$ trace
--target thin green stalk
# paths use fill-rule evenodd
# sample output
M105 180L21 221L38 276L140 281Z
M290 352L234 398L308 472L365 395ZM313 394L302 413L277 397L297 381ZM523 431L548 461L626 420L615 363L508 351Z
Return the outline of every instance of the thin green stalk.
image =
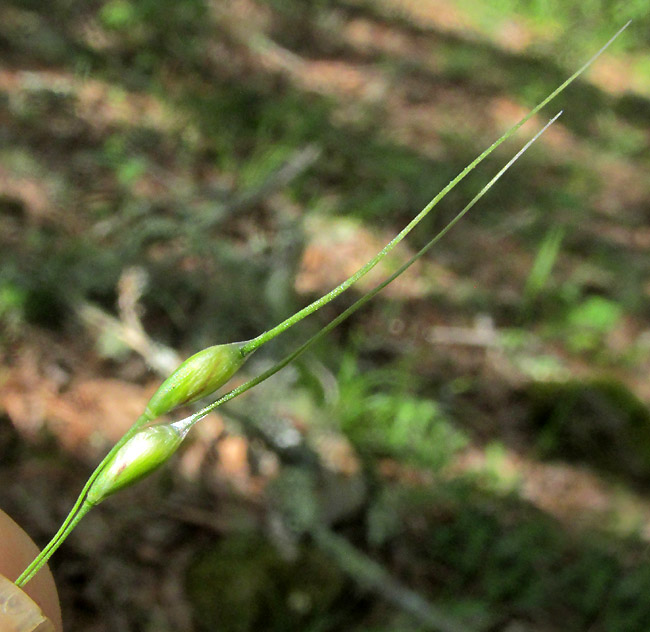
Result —
M578 77L628 26L628 22L594 55L577 71L543 100L470 164L439 193L387 246L356 273L333 290L273 328L241 346L239 350L242 356L246 356L305 317L335 298L368 272L384 257L419 223L441 199L498 146L510 137L541 109ZM367 302L419 258L455 225L460 219L501 176L531 143L528 143L452 221L418 253L385 281L360 299L304 344L274 367L250 381L234 389L194 415L194 423L219 406L272 376L300 355L310 346L319 340L341 322ZM21 587L36 574L90 508L85 501L89 490L106 465L135 433L147 423L153 421L154 415L145 412L116 444L91 475L81 492L72 510L55 536L39 555L18 578L16 584Z
M193 415L188 427L195 424L218 407L266 380L288 365L301 355L309 348L369 301L389 284L397 278L435 245L477 203L521 156L562 113L561 110L522 147L472 199L452 220L409 260L401 266L391 275L349 307L298 348L272 367L258 376L233 389L214 402L208 405Z
M45 565L49 559L86 514L92 509L93 505L87 503L83 503L71 519L66 521L57 534L58 538L53 538L48 548L43 550L39 556L27 567L16 581L15 585L21 588L37 574L41 567Z
M352 305L301 346L267 371L231 391L212 404L204 408L192 416L187 428L199 421L214 409L269 378L293 361L319 340L366 303L419 259L451 229L485 194L530 146L560 115L559 113L525 145L437 235L433 238L415 255L384 281ZM150 418L144 414L120 440L102 461L85 484L73 508L57 533L39 555L25 570L16 581L16 585L21 587L29 581L47 561L92 506L85 502L88 491L105 465L113 456Z
M244 356L251 353L307 316L313 313L338 296L366 274L380 262L441 200L446 195L492 152L521 128L530 119L570 84L592 64L628 26L628 22L595 54L563 83L538 104L533 109L467 166L436 195L418 214L414 219L410 222L375 256L345 281L325 295L291 316L276 326L244 344L240 350Z
M47 561L64 540L88 509L77 520L76 515L82 511L84 501L89 489L103 468L117 452L143 425L152 420L145 415L141 415L131 427L112 448L92 473L80 493L73 507L57 532L34 560L28 566L18 578L15 583L18 587L24 586ZM69 528L71 524L75 525Z

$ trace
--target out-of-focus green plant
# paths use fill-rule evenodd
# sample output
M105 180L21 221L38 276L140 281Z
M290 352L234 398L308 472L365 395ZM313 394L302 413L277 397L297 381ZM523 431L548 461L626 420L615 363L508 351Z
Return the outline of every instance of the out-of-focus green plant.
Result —
M618 324L623 312L622 306L616 302L601 296L591 296L571 308L566 318L567 336L567 342L570 349L575 352L593 352L602 347L604 339Z
M543 240L527 279L524 291L524 295L528 303L534 301L546 285L550 277L553 268L558 256L565 231L562 226L554 226L548 232Z
M393 371L377 371L361 374L353 358L349 357L344 361L338 377L340 393L336 407L336 417L340 420L341 428L362 454L373 454L392 457L417 466L435 470L445 465L457 451L467 443L467 438L456 428L437 402L409 395L407 389L396 379Z
M136 12L132 3L125 0L112 0L104 5L101 10L99 16L102 24L107 28L117 30L129 27L136 21Z
M4 335L11 337L14 333L18 331L24 319L24 310L27 297L25 290L8 281L0 285L0 322L5 333L0 339L2 344Z

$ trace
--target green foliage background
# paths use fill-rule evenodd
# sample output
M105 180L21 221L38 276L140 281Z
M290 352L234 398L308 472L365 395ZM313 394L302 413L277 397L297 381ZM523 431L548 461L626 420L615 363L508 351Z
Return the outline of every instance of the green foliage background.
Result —
M76 316L86 302L115 314L121 276L130 266L145 269L149 281L140 300L146 334L185 356L207 345L251 338L340 281L335 242L317 262L321 281L299 292L316 225L334 230L344 218L360 246L369 233L382 243L509 125L563 80L629 18L636 20L592 72L558 99L562 120L418 269L418 288L387 293L340 328L304 362L223 412L230 432L246 438L252 464L274 455L278 470L253 498L222 475L185 481L175 470L158 479L110 524L110 513L96 518L54 562L69 629L111 630L107 611L121 612L130 629L195 630L417 630L430 628L357 580L355 571L318 548L310 534L322 525L338 533L463 627L472 630L646 630L650 605L647 542L650 429L648 425L648 257L650 62L645 2L406 2L341 0L208 2L204 0L111 0L104 2L9 0L0 7L0 336L3 376L33 344L74 349L70 373L108 377L144 387L152 372L122 341L94 338ZM0 441L2 475L25 483L25 494L2 492L1 500L44 541L61 510L29 494L29 467L46 473L74 492L91 460L65 451L49 435ZM424 244L519 146L509 143L447 198L410 239L412 249ZM265 349L250 367L251 375L294 348L353 300L343 297ZM164 607L155 566L141 550L177 556L182 607ZM318 158L296 176L266 193L268 179L308 146L318 150ZM358 469L347 475L328 465L318 447L333 437L349 451ZM120 574L149 587L146 598L125 603L108 589ZM588 489L565 501L566 486L584 475L606 496L605 508L591 504ZM558 472L552 501L532 493L539 472ZM218 528L182 521L196 505L219 517ZM138 502L149 493L157 500L140 512ZM82 542L103 542L90 554Z

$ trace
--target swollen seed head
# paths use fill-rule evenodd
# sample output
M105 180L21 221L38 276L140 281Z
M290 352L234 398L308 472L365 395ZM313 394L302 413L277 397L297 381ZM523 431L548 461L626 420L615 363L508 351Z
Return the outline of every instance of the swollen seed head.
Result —
M180 432L171 424L161 424L153 426L146 427L139 431L120 448L99 474L91 486L86 498L87 502L92 505L96 505L110 495L140 480L149 474L169 459L179 447L186 433Z
M178 406L195 401L212 393L225 384L244 363L245 358L241 352L242 342L209 347L197 353L186 360L167 378L152 397L146 407L146 414L151 420L165 414Z

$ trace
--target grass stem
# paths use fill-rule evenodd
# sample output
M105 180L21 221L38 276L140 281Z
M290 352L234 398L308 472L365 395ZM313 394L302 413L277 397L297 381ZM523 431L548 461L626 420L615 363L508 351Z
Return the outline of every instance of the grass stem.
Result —
M265 372L230 391L192 416L189 426L195 424L218 407L237 396L242 394L281 370L301 355L309 348L364 305L411 266L435 245L479 201L505 173L541 135L563 113L560 111L520 149L450 222L408 261L398 268L395 272L349 307L298 348Z
M396 245L400 243L409 232L458 184L480 163L499 146L519 130L522 126L577 78L609 47L630 24L628 21L611 39L581 67L537 105L527 114L469 164L453 179L408 223L382 250L350 277L328 293L297 312L271 329L244 344L241 348L241 352L245 356L251 353L270 340L282 333L301 320L319 309L334 299L374 268Z
M466 167L452 180L374 257L349 278L331 291L269 330L239 347L243 357L248 355L267 342L338 296L377 265L440 201L452 189L495 149L509 138L589 67L616 39L629 26L629 21L595 54L563 83L559 86ZM196 423L214 409L267 379L285 367L371 299L421 257L455 225L497 181L556 118L558 114L519 151L448 224L413 257L388 278L358 300L306 342L270 369L227 393L191 417L191 424ZM142 414L101 462L88 479L72 509L55 535L43 550L16 580L16 585L22 587L35 575L67 537L92 506L86 499L89 490L103 469L121 447L146 423L153 421L152 415Z
M86 482L72 508L57 532L39 554L27 567L14 583L19 587L23 587L41 568L65 539L72 529L89 509L90 507L77 519L77 515L82 511L84 502L88 491L104 467L127 441L146 423L152 421L145 415L141 415L131 427L112 448L109 452L95 469Z

